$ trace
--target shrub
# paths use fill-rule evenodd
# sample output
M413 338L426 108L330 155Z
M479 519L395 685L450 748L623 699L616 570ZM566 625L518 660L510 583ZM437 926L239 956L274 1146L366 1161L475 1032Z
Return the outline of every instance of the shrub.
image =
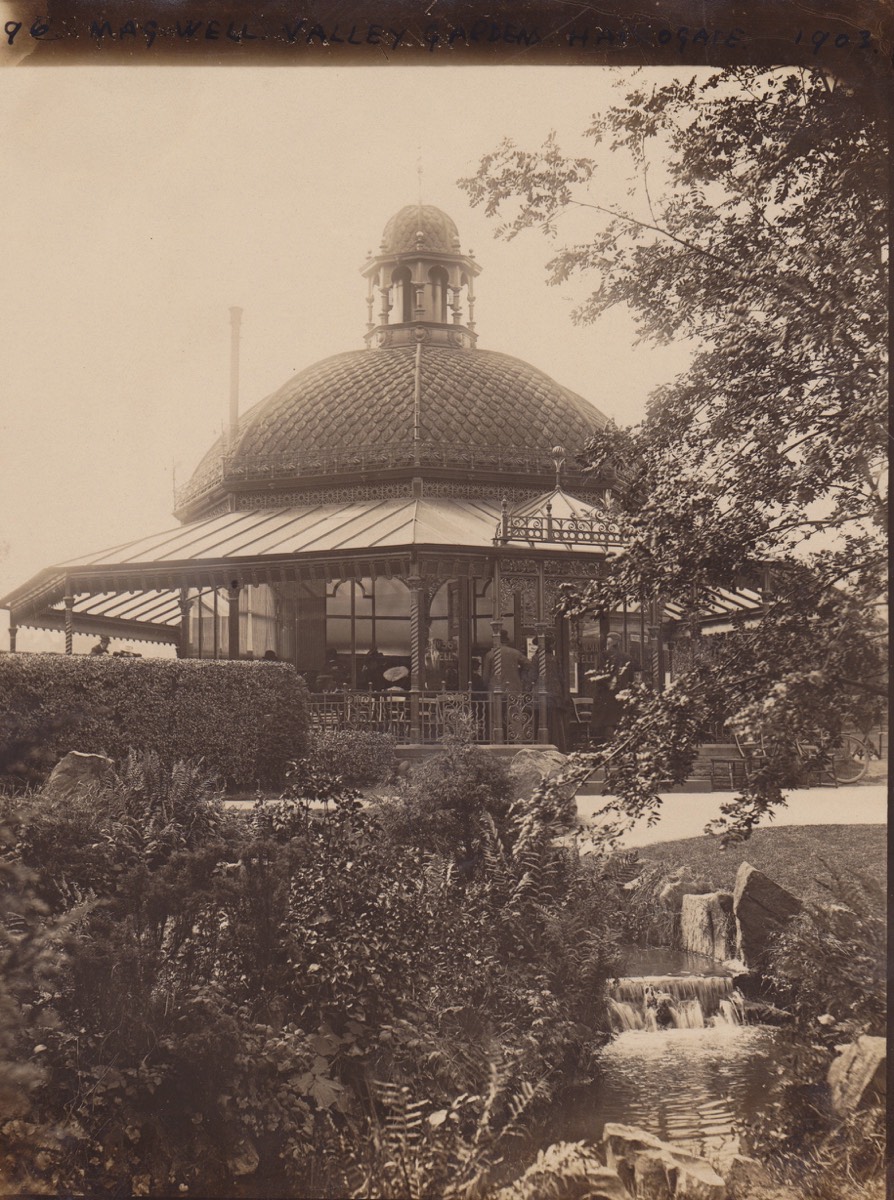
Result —
M476 823L477 853L469 871L458 870L454 859L385 837L377 807L364 805L331 775L306 773L277 801L258 800L248 819L227 817L193 764L166 768L152 755L130 759L114 782L65 801L39 796L7 801L17 817L0 858L32 881L31 924L68 922L67 958L56 957L54 977L22 978L5 996L14 1035L0 1049L13 1071L39 1058L40 1072L21 1075L29 1111L17 1121L0 1121L9 1178L37 1192L93 1194L170 1194L346 1196L369 1180L380 1194L407 1194L399 1181L411 1164L393 1138L424 1119L419 1186L447 1195L454 1180L468 1193L502 1183L499 1155L544 1087L576 1080L605 1033L604 980L613 971L613 940L603 921L614 879L581 865L574 850L557 844L549 787L503 811L501 775L475 774L476 755L459 756L458 767L495 802ZM439 777L446 795L457 782L446 772ZM406 1154L417 1155L409 1132Z
M292 668L284 663L140 659L42 654L0 655L0 782L20 786L41 779L53 762L72 749L105 754L119 761L131 750L156 752L167 765L187 758L202 758L207 768L233 787L281 786L287 763L304 752L308 731L306 688Z
M392 778L395 767L395 739L390 735L369 731L343 729L312 732L308 742L307 757L317 770L339 777L343 784L349 787L368 786L387 782Z
M850 879L830 870L829 878L817 880L829 897L828 903L811 903L775 937L767 978L775 1000L791 1014L788 1036L777 1052L777 1074L771 1077L762 1113L747 1130L753 1149L775 1166L782 1180L798 1180L799 1188L817 1200L871 1194L863 1189L880 1180L884 1165L884 1110L878 1103L869 1103L842 1119L831 1112L827 1074L837 1047L865 1033L885 1035L886 983L885 890L877 881L855 872Z
M511 778L503 762L474 745L457 740L446 740L443 751L424 760L402 784L399 796L383 807L383 818L391 835L427 850L458 857L468 864L481 855L483 830L490 820L498 833L503 831L512 795Z
M58 909L86 898L103 897L118 892L124 872L136 868L149 872L179 851L193 849L219 841L227 820L220 803L220 788L193 762L181 762L169 767L153 751L139 756L132 751L113 779L68 796L39 794L23 804L8 799L7 805L18 818L19 837L14 851L24 865L36 871L42 898Z
M792 1014L801 1030L814 1039L826 1029L829 1043L851 1040L861 1034L885 1035L886 1012L886 954L885 889L875 880L856 872L848 879L832 871L828 880L817 880L828 891L829 903L811 903L779 932L772 950L768 977L778 1002ZM817 1025L817 1019L829 1015L835 1020Z

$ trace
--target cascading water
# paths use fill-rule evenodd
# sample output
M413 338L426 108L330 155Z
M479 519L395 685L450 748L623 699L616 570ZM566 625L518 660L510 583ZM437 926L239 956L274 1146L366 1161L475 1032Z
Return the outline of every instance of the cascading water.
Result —
M599 1054L599 1080L576 1096L561 1112L562 1136L568 1140L599 1139L605 1122L614 1121L638 1126L663 1139L698 1154L734 1152L739 1146L738 1129L762 1108L777 1031L746 1022L742 997L735 989L734 971L709 957L676 951L631 948L625 957L626 974L609 987L609 1005L615 1037Z
M667 975L625 977L616 980L609 988L609 1008L615 1032L636 1030L691 1029L727 1025L736 1026L744 1023L744 998L734 989L731 977L696 975L685 976Z

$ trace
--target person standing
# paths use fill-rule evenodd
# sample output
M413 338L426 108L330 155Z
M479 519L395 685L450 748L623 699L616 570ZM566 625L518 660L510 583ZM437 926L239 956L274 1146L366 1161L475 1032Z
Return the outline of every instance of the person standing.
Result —
M594 678L595 687L591 721L592 741L597 745L610 741L623 712L623 706L617 698L618 693L629 687L633 680L633 666L631 658L625 652L619 635L610 632L606 639L602 670Z
M510 644L508 632L503 629L500 634L501 644L501 680L503 692L514 694L519 694L525 690L525 683L531 668L531 662L526 656ZM494 674L494 650L492 647L485 656L483 667L483 682L489 691L493 691L495 683Z
M386 666L385 657L374 644L367 652L361 664L361 680L364 687L371 691L382 691L385 687L383 674Z
M441 650L441 643L437 640L432 640L424 656L423 686L426 691L443 691L445 680Z

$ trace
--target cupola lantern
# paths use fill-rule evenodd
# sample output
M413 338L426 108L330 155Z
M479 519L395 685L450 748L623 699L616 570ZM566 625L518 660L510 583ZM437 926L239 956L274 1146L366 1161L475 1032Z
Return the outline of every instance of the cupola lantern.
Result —
M365 339L367 346L389 347L424 343L473 349L477 339L472 317L474 301L473 280L481 270L471 253L463 254L457 228L449 216L434 206L417 204L402 208L386 225L378 254L369 258L361 272L368 281L368 318Z

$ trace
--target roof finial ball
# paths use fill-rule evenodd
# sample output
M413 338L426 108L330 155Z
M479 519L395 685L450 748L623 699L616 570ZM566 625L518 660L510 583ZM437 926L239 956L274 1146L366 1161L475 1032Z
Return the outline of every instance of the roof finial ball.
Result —
M551 456L555 465L556 475L556 488L560 488L560 475L562 467L565 463L566 453L565 448L560 445L555 445L551 451Z

